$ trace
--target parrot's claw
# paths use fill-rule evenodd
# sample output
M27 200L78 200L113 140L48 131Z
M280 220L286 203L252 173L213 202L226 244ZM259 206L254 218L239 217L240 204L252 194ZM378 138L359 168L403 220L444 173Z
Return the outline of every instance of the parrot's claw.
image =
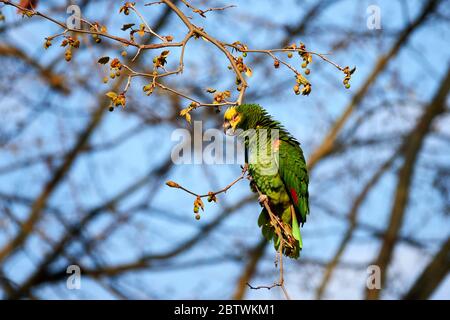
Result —
M261 194L258 198L258 202L262 205L267 201L268 201L268 199L267 195Z

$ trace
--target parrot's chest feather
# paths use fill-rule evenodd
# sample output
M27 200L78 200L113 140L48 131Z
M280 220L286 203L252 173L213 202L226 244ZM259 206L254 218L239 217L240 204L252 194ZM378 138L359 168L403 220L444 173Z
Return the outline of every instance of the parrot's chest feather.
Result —
M290 204L290 199L283 182L279 174L278 169L277 153L270 154L270 153L261 152L258 154L251 152L249 155L249 172L260 192L268 197L271 204L282 209L287 208Z

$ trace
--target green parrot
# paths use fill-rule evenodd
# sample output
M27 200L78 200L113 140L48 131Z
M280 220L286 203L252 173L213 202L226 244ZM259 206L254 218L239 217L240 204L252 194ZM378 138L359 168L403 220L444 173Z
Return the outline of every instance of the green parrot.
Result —
M260 194L259 200L261 204L268 202L271 213L277 217L278 223L271 223L270 213L264 207L258 219L258 224L262 229L262 233L268 241L273 240L275 249L278 250L282 239L283 243L283 254L292 258L298 258L303 245L299 226L299 222L303 226L309 213L308 175L306 163L300 144L280 123L272 119L265 109L256 104L244 104L228 108L224 116L223 128L225 133L233 133L244 140L249 174L251 178L251 189Z

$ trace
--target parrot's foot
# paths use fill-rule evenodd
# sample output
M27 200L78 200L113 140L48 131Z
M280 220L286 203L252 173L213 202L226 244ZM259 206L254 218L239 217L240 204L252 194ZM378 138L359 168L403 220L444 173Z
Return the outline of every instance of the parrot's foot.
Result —
M258 198L258 202L262 205L264 205L265 202L269 200L268 199L267 195L261 194Z

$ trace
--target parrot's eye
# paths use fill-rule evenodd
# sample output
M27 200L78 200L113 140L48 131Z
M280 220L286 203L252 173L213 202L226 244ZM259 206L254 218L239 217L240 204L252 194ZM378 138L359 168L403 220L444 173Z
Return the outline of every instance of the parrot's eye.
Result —
M236 121L238 119L239 115L237 113L232 117L232 121Z

